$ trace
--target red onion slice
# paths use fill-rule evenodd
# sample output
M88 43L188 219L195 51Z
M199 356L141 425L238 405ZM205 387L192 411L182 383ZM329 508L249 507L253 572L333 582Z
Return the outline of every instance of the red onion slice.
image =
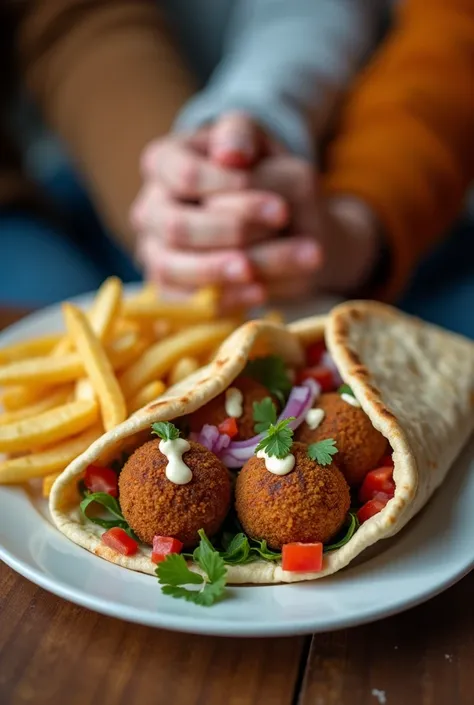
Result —
M315 401L319 396L321 392L321 387L314 379L307 379L299 386L293 388L288 399L286 406L278 418L279 421L291 417L296 417L290 422L289 426L294 430L303 422L307 412L311 409ZM265 434L261 433L245 441L231 442L224 452L221 456L222 461L228 468L240 468L254 453L256 447Z
M229 446L231 439L227 434L221 434L216 426L207 424L206 423L198 434L194 433L190 433L190 439L199 443L217 455L218 455Z

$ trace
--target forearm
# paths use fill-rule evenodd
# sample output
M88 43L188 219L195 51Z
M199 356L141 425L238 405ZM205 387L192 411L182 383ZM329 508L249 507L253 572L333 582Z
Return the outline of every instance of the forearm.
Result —
M28 3L20 28L20 51L27 84L37 99L50 123L64 140L86 181L101 215L112 230L129 249L133 249L133 236L128 220L128 210L140 187L139 160L143 148L152 139L168 131L178 111L192 93L191 81L162 25L154 3L143 0L122 0L115 2L103 0L43 0Z
M447 229L462 207L468 185L474 174L474 133L472 126L474 103L471 80L474 73L474 10L463 0L444 1L434 0L428 14L422 0L409 1L400 18L399 26L362 78L346 108L338 136L329 149L325 185L330 194L355 196L371 206L380 223L390 248L391 274L383 295L388 299L398 295L414 266L422 255Z
M208 86L183 111L178 122L178 128L192 128L214 119L223 113L232 110L244 110L255 116L275 137L300 156L312 157L314 141L326 130L336 105L373 41L374 29L377 12L367 0L242 0L229 35L224 59L216 70Z

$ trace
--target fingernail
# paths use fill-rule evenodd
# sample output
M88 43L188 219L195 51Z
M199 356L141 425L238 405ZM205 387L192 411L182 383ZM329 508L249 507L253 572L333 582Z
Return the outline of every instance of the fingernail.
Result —
M215 150L220 153L229 152L238 153L248 157L253 156L255 149L254 140L250 137L246 135L234 135L221 138L215 145Z
M294 256L296 263L305 269L310 270L314 269L320 263L320 249L317 244L308 242L301 245L295 250Z
M223 267L223 270L225 278L231 281L238 281L242 282L247 280L248 276L248 268L245 262L236 258L225 263Z
M260 213L263 218L270 221L280 220L281 216L281 207L279 202L273 200L269 200L262 205L260 209Z

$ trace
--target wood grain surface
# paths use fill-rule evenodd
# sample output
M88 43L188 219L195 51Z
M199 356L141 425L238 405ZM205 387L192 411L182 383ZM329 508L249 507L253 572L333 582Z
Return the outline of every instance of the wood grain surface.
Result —
M474 573L442 595L401 615L366 626L330 634L280 639L230 639L184 635L121 622L73 605L44 591L0 563L0 705L306 705L474 705L474 619L472 607L474 592ZM13 321L19 313L0 311L0 327Z

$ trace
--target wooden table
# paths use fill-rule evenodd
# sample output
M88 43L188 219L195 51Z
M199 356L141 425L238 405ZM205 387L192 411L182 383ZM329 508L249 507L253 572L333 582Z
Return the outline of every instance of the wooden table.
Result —
M229 639L185 635L129 624L88 611L49 594L18 575L4 565L0 565L0 705L310 705L470 705L474 704L474 620L472 606L474 591L474 572L441 596L409 612L374 624L330 634L276 639ZM0 327L15 319L15 313L0 312Z

